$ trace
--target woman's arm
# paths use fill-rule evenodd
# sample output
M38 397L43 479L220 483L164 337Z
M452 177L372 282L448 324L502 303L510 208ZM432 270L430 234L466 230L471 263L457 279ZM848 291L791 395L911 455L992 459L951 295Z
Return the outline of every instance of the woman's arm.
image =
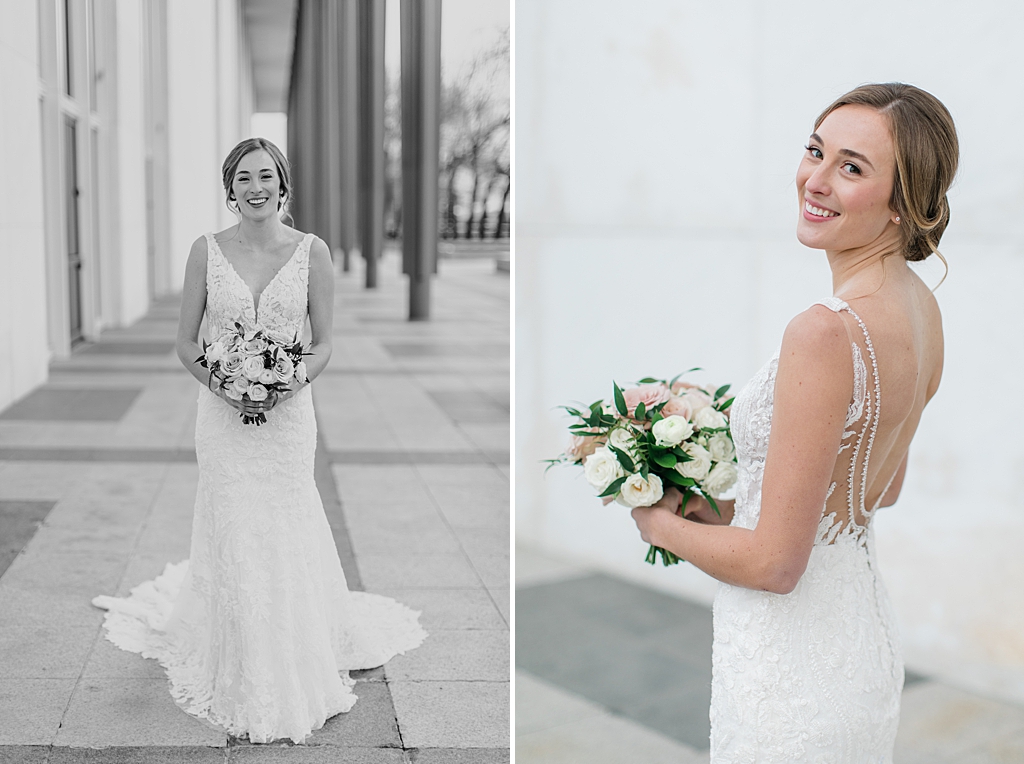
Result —
M188 371L204 386L208 386L210 372L195 361L204 353L198 342L198 337L205 311L207 295L206 281L207 271L207 245L205 237L200 237L193 243L187 262L183 287L176 348L178 357Z
M677 517L669 497L651 507L632 510L644 541L668 549L721 581L739 586L784 594L792 591L805 570L812 548L841 441L853 385L852 357L843 318L822 306L815 306L793 319L784 335L776 378L772 426L763 480L760 515L756 529L705 525Z
M312 382L327 366L332 354L333 344L334 270L329 248L320 238L315 238L310 248L308 283L308 310L312 337L312 341L308 353L303 359L306 365L308 382ZM302 384L278 395L273 401L273 405L289 399L306 385Z
M312 335L311 355L305 358L308 377L311 382L326 368L332 354L333 345L334 273L333 264L328 246L320 239L315 238L310 250L309 275L309 316Z

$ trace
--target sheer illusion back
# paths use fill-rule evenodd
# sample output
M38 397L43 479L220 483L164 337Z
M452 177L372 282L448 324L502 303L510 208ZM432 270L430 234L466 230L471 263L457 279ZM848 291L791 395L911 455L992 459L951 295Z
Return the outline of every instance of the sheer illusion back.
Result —
M896 470L891 469L884 486L878 490L882 458L877 465L871 459L875 447L882 415L882 392L876 351L867 327L859 315L844 301L834 297L819 303L838 313L843 320L850 340L853 365L853 392L845 422L842 440L819 529L819 538L833 543L841 534L861 541L868 524L896 474Z
M820 303L841 316L847 327L853 363L852 393L842 439L807 568L792 593L784 595L721 584L714 606L711 760L713 764L824 762L839 764L891 762L904 674L898 634L888 597L876 571L870 521L896 472L900 427L881 427L884 398L876 350L867 326L845 301L833 297ZM775 354L735 399L731 421L739 469L733 525L754 529L760 516L762 484L770 434L779 353ZM879 432L888 431L885 443L880 443Z

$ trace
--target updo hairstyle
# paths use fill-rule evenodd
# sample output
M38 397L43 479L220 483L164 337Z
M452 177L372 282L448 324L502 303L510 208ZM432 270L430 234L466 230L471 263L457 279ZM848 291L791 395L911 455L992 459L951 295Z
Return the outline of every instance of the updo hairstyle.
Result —
M238 165L245 156L254 151L263 150L267 151L274 161L280 183L281 193L278 204L279 211L283 208L287 211L287 205L290 201L292 192L292 181L290 171L290 163L278 147L272 142L264 138L249 138L240 142L230 151L223 164L222 169L223 184L227 195L226 203L232 211L237 211L231 208L230 202L235 201L231 188Z
M912 85L901 83L864 84L840 97L822 112L814 124L815 131L828 115L842 106L856 104L875 108L888 119L895 152L896 167L890 208L900 217L901 253L907 261L922 261L934 252L945 262L938 250L940 239L949 222L950 214L947 192L956 175L959 153L957 136L952 117L944 105L931 94Z

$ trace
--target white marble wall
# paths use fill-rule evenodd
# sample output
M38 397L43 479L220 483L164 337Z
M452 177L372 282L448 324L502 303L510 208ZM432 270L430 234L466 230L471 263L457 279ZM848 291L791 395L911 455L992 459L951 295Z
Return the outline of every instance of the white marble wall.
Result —
M936 295L944 312L947 349L944 383L927 411L911 453L908 479L899 503L876 518L880 564L897 606L909 665L957 684L1024 701L1024 556L1017 551L1024 524L1024 407L1013 391L1024 374L1024 232L1024 156L1016 148L1024 118L1023 5L1015 2L877 1L815 7L793 1L714 4L694 1L521 0L516 5L516 526L519 537L656 586L710 600L716 584L693 568L651 569L642 562L645 547L622 508L602 508L573 469L544 472L539 462L562 449L566 422L555 407L574 398L589 401L610 393L610 381L672 374L698 364L708 369L706 380L743 384L775 348L788 318L831 291L825 255L803 248L794 237L797 207L793 175L815 115L836 96L863 82L901 80L929 89L947 104L960 130L962 170L951 197L952 221L942 244L952 272ZM926 263L920 271L933 284L942 274L940 263Z
M38 40L35 2L0 1L0 171L0 409L45 380L50 353L48 339L45 295L46 283L43 212L42 165L37 50Z

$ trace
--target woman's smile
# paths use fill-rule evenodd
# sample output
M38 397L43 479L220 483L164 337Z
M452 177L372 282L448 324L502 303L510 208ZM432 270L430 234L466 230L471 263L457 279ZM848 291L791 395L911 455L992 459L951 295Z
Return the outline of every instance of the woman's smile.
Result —
M804 210L803 214L804 218L813 222L821 222L833 218L838 217L839 213L831 210L813 205L809 200L805 200L804 205Z

